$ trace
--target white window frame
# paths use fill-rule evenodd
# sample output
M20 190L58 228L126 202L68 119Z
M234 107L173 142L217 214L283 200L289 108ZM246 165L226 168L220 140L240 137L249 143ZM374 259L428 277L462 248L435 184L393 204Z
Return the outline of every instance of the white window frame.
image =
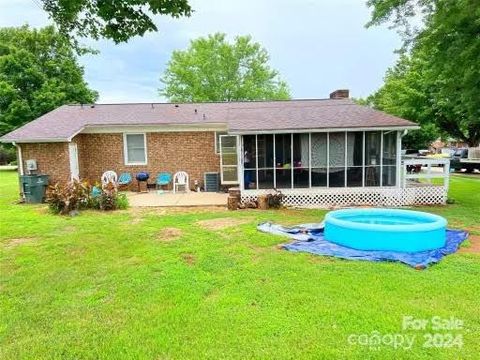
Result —
M147 155L148 153L147 148L147 144L146 133L136 132L129 132L127 133L123 133L124 163L127 166L143 165L147 165L148 161ZM144 149L145 161L143 162L129 162L128 155L127 139L127 135L143 135L144 145Z
M219 136L224 135L228 135L228 131L216 131L214 132L215 154L220 155L220 151Z
M240 135L233 135L226 134L220 135L220 152L221 148L222 138L225 137L232 137L236 139L236 145L237 165L223 165L223 155L221 151L220 153L220 165L221 185L240 185L244 182L240 180L241 178L240 173L245 174L240 170L245 168L239 164L243 164L243 156L239 153L240 147ZM224 181L224 174L223 170L225 167L230 168L237 168L237 181Z

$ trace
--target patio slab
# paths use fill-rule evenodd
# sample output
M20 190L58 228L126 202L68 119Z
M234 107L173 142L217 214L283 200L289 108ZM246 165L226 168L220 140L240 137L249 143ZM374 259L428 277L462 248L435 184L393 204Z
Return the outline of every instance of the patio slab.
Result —
M200 192L178 193L174 194L170 192L157 192L156 190L152 190L147 193L128 192L127 196L130 206L135 207L174 207L183 206L187 207L200 206L226 206L228 194L224 193Z

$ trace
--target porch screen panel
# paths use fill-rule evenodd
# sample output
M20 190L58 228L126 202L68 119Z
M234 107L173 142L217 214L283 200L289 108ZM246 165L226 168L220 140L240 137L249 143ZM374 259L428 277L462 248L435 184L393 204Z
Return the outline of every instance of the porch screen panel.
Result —
M380 172L381 136L381 132L365 132L365 186L380 186Z
M382 186L396 186L396 169L397 153L396 149L397 145L397 131L385 131L383 134L383 149L382 164L383 168L382 173Z
M327 133L311 133L311 181L312 187L323 187L327 186Z
M294 180L293 188L309 188L309 133L303 133L301 134L293 134L293 182Z
M262 135L257 135L257 156L258 174L258 178L257 185L259 189L270 189L274 188L274 139L272 134L264 134Z
M238 161L237 146L238 138L237 136L221 135L220 137L221 159L221 179L223 184L238 184Z
M276 176L276 188L291 188L292 184L292 151L291 134L275 134L275 154Z
M329 138L329 187L345 187L345 153L346 149L345 142L345 132L338 132L334 133L330 133Z
M361 187L363 184L362 177L363 179L363 132L348 132L347 135L347 187Z
M244 183L244 189L256 189L257 179L256 172L257 174L257 158L256 139L256 135L244 135L243 138L243 151Z

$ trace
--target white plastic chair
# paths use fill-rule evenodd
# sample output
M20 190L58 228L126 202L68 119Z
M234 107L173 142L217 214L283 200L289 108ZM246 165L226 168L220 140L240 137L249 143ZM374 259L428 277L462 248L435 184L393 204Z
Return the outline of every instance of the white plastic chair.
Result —
M116 173L113 171L107 171L102 174L101 179L102 184L102 188L106 186L109 183L113 183L116 187L118 178Z
M180 185L185 187L185 191L188 192L190 191L189 184L189 177L187 173L183 171L178 171L180 172L175 173L173 179L173 193L176 193L177 189Z

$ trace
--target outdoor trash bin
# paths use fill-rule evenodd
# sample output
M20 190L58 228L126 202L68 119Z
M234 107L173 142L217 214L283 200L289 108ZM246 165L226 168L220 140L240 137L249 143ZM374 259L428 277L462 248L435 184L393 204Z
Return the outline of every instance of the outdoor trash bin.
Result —
M45 195L45 191L48 184L48 175L22 175L20 177L23 193L25 197L25 203L41 203L43 200Z

